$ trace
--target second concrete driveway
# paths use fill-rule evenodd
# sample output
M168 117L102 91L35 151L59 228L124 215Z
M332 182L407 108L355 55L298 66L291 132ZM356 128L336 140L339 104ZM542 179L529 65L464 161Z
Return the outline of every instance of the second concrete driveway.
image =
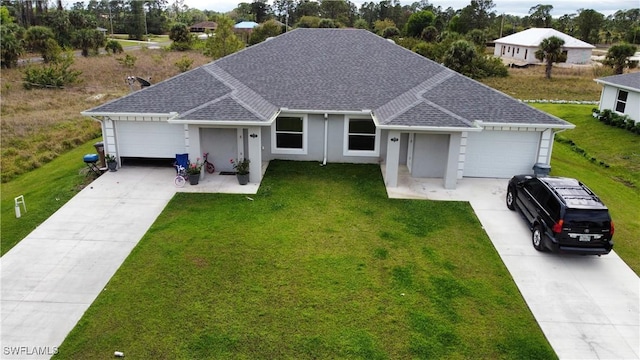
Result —
M531 233L525 222L518 213L507 209L505 202L507 179L460 179L456 190L443 190L441 180L405 178L399 189L389 193L393 197L425 198L436 200L458 200L469 201L487 234L506 266L543 332L558 356L562 359L640 359L640 279L614 252L602 257L566 255L538 252L531 245Z
M1 358L32 359L49 358L102 290L175 193L171 169L145 168L133 168L105 174L85 188L1 258L2 312L1 341L3 346Z

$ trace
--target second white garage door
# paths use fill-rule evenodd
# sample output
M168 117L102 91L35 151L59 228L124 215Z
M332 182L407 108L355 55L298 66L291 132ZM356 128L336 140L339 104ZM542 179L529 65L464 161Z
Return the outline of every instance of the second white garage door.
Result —
M116 127L119 156L124 157L161 158L174 158L176 154L185 152L185 133L183 125L176 125L165 122L148 122L116 121Z
M517 174L525 174L532 173L532 167L536 163L541 133L537 132L513 131L486 131L469 133L466 150L464 172L464 177L484 177L509 178Z

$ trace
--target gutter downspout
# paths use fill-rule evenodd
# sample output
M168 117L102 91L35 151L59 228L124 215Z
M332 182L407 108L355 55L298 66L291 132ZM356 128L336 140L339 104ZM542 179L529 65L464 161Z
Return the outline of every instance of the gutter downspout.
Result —
M322 166L326 166L328 149L328 113L324 113L324 140L323 161L321 165Z
M549 155L549 160L547 164L548 165L550 165L551 156L553 152L553 148L555 144L555 138L556 134L570 129L561 129L552 132L552 138L550 142Z

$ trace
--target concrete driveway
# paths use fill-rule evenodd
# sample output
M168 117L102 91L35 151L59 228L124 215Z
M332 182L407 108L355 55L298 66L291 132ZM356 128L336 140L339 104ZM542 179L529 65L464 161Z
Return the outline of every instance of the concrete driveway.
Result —
M400 198L425 198L435 200L458 200L469 201L480 221L514 280L522 295L551 345L560 359L640 359L640 279L614 252L602 257L566 255L538 252L532 247L530 231L518 213L507 209L505 203L507 179L459 179L457 190L443 190L441 179L414 179L404 176L398 189L387 190L390 196Z
M50 358L67 335L105 286L175 193L172 169L146 168L127 168L117 172L104 174L79 193L0 259L1 279L1 359L31 359Z

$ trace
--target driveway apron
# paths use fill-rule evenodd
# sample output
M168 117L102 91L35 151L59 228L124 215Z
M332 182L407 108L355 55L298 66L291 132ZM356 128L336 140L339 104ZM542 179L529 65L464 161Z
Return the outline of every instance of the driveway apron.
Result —
M0 259L1 279L1 359L31 359L50 358L87 309L96 298L175 193L173 182L173 169L135 167L121 169L116 173L106 173L86 187Z

